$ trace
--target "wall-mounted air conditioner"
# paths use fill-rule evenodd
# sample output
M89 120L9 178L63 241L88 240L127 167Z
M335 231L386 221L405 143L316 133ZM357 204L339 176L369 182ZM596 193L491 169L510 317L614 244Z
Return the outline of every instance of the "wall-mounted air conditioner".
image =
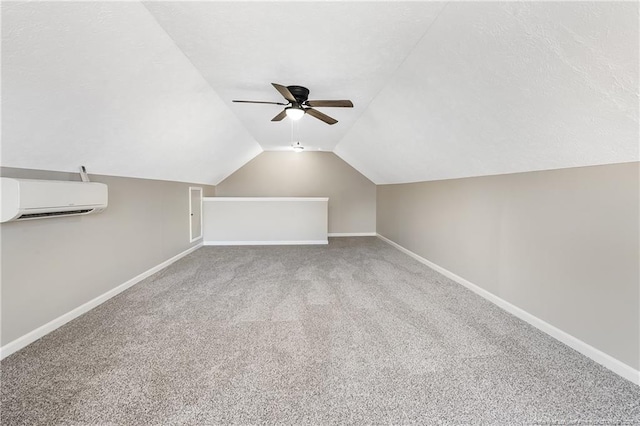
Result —
M1 182L1 211L0 222L35 219L96 213L104 210L108 203L108 188L106 184L91 182L81 182L15 179L2 177Z

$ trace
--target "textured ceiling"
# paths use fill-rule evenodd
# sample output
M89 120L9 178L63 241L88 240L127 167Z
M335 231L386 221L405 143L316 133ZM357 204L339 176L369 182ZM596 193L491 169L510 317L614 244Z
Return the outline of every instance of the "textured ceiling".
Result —
M263 151L256 141L171 40L141 3L59 2L2 3L2 166L76 172L81 164L91 173L215 184Z
M355 109L333 108L317 108L340 121L332 127L308 115L295 124L294 139L300 139L307 148L332 150L387 82L421 37L442 8L444 3L397 3L391 2L369 3L310 2L288 3L258 2L243 3L181 2L147 2L146 6L204 77L238 117L265 150L290 148L292 141L291 120L269 121L284 108L277 105L258 105L231 103L233 99L283 102L283 98L269 83L306 86L310 91L310 99L351 99Z
M207 183L217 183L263 150L284 149L292 142L289 119L276 123L269 121L281 108L273 105L232 104L231 99L282 100L269 83L305 85L311 90L310 99L352 99L355 109L320 109L340 120L334 127L304 116L293 135L309 148L334 151L376 183L396 183L602 164L638 160L638 3L632 3L418 2L58 2L2 3L2 166L74 171L81 163L94 173Z
M572 167L639 160L638 137L638 3L523 3L452 3L447 5L429 31L337 147L336 153L376 183L400 183Z

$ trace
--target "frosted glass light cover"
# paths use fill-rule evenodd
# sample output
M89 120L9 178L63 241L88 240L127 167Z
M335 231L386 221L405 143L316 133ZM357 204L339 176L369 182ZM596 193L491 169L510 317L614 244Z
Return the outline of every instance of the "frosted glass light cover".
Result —
M285 109L287 115L290 119L294 120L298 120L303 116L305 112L303 109L293 107L289 107Z

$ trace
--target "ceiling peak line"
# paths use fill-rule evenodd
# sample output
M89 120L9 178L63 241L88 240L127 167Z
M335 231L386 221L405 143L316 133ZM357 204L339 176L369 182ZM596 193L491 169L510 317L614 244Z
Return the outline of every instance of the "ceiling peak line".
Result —
M446 7L450 2L451 0L444 2L444 3L431 22L426 27L422 35L417 40L415 44L409 50L407 54L398 64L394 71L391 73L389 78L385 84L382 84L377 92L371 99L367 108L363 109L359 115L352 123L350 127L345 132L343 136L335 145L331 151L335 153L337 148L349 134L354 126L359 120L369 107L386 87L393 81L394 77L411 55L415 52L417 48L436 23Z
M162 25L148 7L146 1L141 1L140 3L151 17L156 24L169 39L174 46L180 51L191 67L197 72L200 77L216 96L222 100L222 98L205 77L197 66L193 62L189 56L185 52L171 35ZM227 105L227 107L235 117L235 115Z

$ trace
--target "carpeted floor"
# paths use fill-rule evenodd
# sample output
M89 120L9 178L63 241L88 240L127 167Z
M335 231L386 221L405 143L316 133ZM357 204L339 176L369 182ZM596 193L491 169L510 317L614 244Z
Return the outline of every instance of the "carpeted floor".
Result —
M621 378L374 237L331 239L329 246L261 247L204 247L1 362L2 425L99 425L248 424L406 424L640 424L640 388Z

